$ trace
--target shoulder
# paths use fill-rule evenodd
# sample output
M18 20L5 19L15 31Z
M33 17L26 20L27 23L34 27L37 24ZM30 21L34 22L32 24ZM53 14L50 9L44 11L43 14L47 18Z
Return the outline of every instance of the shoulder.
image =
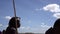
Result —
M53 32L52 33L53 29L52 27L48 29L45 33L46 34L52 34Z
M11 27L12 28L8 27L6 30L6 34L15 34L16 30L15 28Z

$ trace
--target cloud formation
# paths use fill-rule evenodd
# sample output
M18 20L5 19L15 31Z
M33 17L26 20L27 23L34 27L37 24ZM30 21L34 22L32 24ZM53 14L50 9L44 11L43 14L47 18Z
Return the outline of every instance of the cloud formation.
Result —
M60 13L55 13L53 16L57 18L60 18Z
M51 26L48 25L44 23L40 23L42 24L36 27L25 26L21 26L19 29L19 32L24 32L22 33L29 32L40 33L45 33L45 31L49 29Z
M12 18L9 16L5 16L5 19L9 19L8 20Z
M49 4L45 6L40 9L36 9L36 11L43 10L48 12L49 11L53 13L53 17L58 18L60 18L60 5L56 4Z
M0 24L0 28L1 27L4 25Z
M60 7L59 9L60 6L57 4L49 4L45 6L44 5L43 10L53 12L60 12Z
M41 23L41 27L46 28L46 27L48 28L52 27L45 24L46 23Z
M23 31L23 29L28 30L31 28L29 26L25 27L22 26L20 27Z
M60 18L60 5L56 4L49 4L45 6L44 5L43 10L53 12L53 14L54 12L53 17Z
M41 30L40 31L44 33L47 31L45 30L48 30L51 26L48 25L44 23L41 23L40 27L41 25Z

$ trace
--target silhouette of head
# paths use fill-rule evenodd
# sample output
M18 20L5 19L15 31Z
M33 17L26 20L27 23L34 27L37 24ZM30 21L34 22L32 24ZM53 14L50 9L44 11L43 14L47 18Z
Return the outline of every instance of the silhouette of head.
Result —
M46 34L52 34L53 27L52 29L52 27L48 29L45 33Z
M55 22L53 27L56 28L60 28L60 19L57 19L56 22Z
M51 26L51 28L47 30L45 34L60 34L60 19L57 19L54 24L53 29Z
M16 28L16 22L17 24L17 28L21 27L20 26L20 18L18 17L12 17L9 22L9 26L12 27Z

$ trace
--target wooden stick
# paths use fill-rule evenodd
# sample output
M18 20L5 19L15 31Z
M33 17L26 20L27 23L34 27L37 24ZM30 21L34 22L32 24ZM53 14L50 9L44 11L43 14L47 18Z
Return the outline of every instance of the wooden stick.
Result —
M14 0L13 1L13 3L14 13L16 24L16 30L15 34L18 34L17 28L17 24L16 15L16 11L15 4Z

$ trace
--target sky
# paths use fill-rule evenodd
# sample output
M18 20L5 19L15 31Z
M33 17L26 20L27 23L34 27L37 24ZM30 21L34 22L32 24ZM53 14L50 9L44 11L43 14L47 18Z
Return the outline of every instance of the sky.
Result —
M21 18L20 22L21 20L20 24L21 22L21 26L22 27L18 28L18 32L21 33L29 32L38 33L45 33L46 31L47 30L51 27L53 27L55 21L59 18L60 18L60 0L15 0L16 14L17 16ZM12 0L0 0L0 31L6 30L6 29L8 26L9 20L12 19L10 18L14 16L14 13Z

